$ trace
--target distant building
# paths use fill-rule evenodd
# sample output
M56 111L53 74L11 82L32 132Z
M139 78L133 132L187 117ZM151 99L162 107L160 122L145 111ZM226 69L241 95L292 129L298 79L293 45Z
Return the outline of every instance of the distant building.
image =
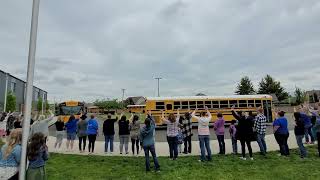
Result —
M128 97L125 101L127 105L145 105L146 101L147 100L143 97L141 96L137 96L135 97Z
M4 107L5 97L5 93L11 91L16 97L16 110L18 111L22 111L25 102L26 90L26 82L12 75L1 70L0 71L0 112L3 111ZM32 98L33 102L36 102L44 96L44 99L46 102L47 98L47 92L39 88L34 86L33 89L33 94ZM6 92L6 88L7 86L7 90Z
M306 91L307 97L309 98L309 102L312 103L319 102L320 94L320 90L312 90L310 91Z

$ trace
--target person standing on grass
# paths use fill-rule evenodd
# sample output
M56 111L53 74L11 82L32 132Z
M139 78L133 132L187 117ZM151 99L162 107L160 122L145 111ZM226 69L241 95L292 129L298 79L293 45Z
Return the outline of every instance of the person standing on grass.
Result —
M280 151L280 155L283 156L287 156L290 154L288 144L287 142L289 137L288 124L288 122L285 116L284 117L285 113L284 111L280 111L279 113L278 111L278 118L273 122L273 126L274 134L276 140L279 145Z
M267 152L267 148L265 140L266 127L267 127L266 123L267 123L266 117L263 113L263 110L260 106L257 110L257 116L255 118L254 125L254 129L257 134L257 142L259 146L260 150L260 154L265 156Z
M96 138L98 134L98 128L99 128L97 120L96 120L94 115L91 115L91 119L88 121L87 126L87 133L89 141L89 154L95 153L94 152Z
M113 120L111 114L108 114L108 116L106 120L104 121L103 126L103 131L105 138L105 153L108 153L108 145L110 148L110 154L114 153L113 152L113 144L115 132L114 127L114 123L118 121L118 117L117 117L114 119Z
M251 143L251 139L252 140L254 135L253 130L253 123L251 119L247 117L249 117L249 115L247 116L243 115L242 111L236 112L235 111L235 106L232 106L231 111L232 109L232 114L234 117L234 118L238 120L237 133L237 139L239 139L241 144L241 149L242 155L241 159L244 160L246 160L246 151L245 146L246 144L249 152L249 155L251 160L255 160L253 158Z
M185 112L185 117L182 121L182 131L184 138L184 152L182 153L187 154L192 152L192 150L191 139L193 135L192 130L192 118L190 113L188 111L186 114Z
M77 133L79 140L79 149L80 153L81 153L85 152L87 136L87 130L88 122L86 121L86 117L87 116L83 115L79 118L82 119L78 122L77 127ZM83 147L82 145L83 143Z
M149 172L150 170L150 163L149 152L150 152L153 158L154 166L156 172L160 172L160 166L157 158L154 143L155 145L154 137L155 125L155 121L151 114L151 113L149 110L147 118L145 120L145 126L140 129L140 136L141 146L143 147L145 154L145 161L146 171Z
M20 129L14 129L9 136L5 145L2 146L0 152L0 179L5 179L18 180L19 176L18 171L20 163L21 157L21 150L22 130Z
M314 112L316 116L316 121L314 126L314 130L317 138L318 150L319 158L320 156L320 120L319 111L319 107L317 107L317 111L315 112Z
M179 123L180 117L179 108L177 111L177 115L176 118L174 114L169 114L168 119L164 117L164 112L162 112L162 120L166 125L167 123L167 139L169 147L170 159L172 160L176 160L178 157L178 139Z
M56 122L55 124L56 130L56 141L54 147L56 149L58 148L59 149L61 148L62 140L63 142L64 130L64 125L65 125L63 121L59 118Z
M314 144L314 137L313 137L311 129L312 129L311 117L307 115L308 111L308 108L305 106L301 105L301 108L299 109L301 118L304 120L305 128L305 134L306 144ZM310 135L311 141L310 143L309 139L310 141L309 136ZM296 113L295 107L294 110Z
M229 128L229 131L231 139L232 144L233 154L238 154L238 153L237 149L238 150L237 146L236 131L237 131L235 125L236 121L234 119L233 121L232 119L231 124Z
M54 115L51 111L50 113L50 117L46 119L44 115L40 115L38 120L34 123L33 124L31 127L30 133L30 137L32 137L33 134L37 133L41 133L43 134L45 138L45 142L47 142L47 139L49 135L49 122L53 119Z
M129 120L127 120L125 115L121 114L120 117L121 117L119 121L118 122L119 130L120 146L120 154L124 153L123 152L123 146L125 149L125 153L128 154L129 154L128 150L129 138L130 134L129 125Z
M224 155L225 153L225 147L224 134L225 126L224 128L225 121L223 117L222 113L218 113L217 115L218 121L217 119L215 123L214 124L214 129L218 140L219 146L219 153L220 155Z
M78 120L77 118L76 120L74 115L71 115L68 121L65 125L66 130L67 134L67 140L66 144L67 148L67 151L71 151L73 150L74 140L76 139L77 125Z
M195 114L197 110L196 108L196 110L192 112L192 118L193 118L197 119L198 123L198 134L199 142L201 153L200 159L199 161L203 162L206 160L211 161L212 159L211 155L210 140L210 135L209 124L212 118L211 114L208 109L208 107L205 107L206 112L201 112L200 117L196 116ZM205 151L207 151L207 159L205 156Z
M140 148L139 143L140 145L139 141L140 125L139 116L137 115L133 115L132 113L132 115L129 121L130 121L130 126L129 124L130 131L130 135L132 146L132 153L134 156L135 152L135 147L136 149L137 156L139 154L139 150Z
M307 156L307 152L306 149L303 144L304 132L304 122L302 118L301 117L299 112L295 112L294 115L295 122L294 133L296 137L297 144L299 148L300 152L300 156L301 158L305 158Z
M46 162L49 158L48 147L46 146L45 139L44 135L41 133L35 133L31 138L30 142L28 145L27 155L29 162L28 168L26 174L26 180L46 180L47 178L45 167Z

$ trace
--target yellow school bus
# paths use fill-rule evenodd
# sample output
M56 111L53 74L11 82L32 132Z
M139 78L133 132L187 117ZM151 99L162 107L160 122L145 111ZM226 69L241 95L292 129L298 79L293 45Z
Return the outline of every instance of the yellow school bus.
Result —
M56 110L56 116L60 116L58 118L65 122L67 122L72 114L73 115L74 115L76 119L79 119L80 117L85 111L84 103L83 102L75 101L66 101L57 105Z
M167 115L171 113L176 114L178 109L180 109L180 114L183 115L187 112L191 112L196 109L198 109L197 114L195 114L199 116L201 112L205 111L205 106L207 106L212 116L212 123L218 118L216 116L218 112L222 113L226 122L229 122L235 119L234 118L231 112L231 108L234 104L236 111L240 111L247 112L252 111L255 116L257 107L262 107L267 118L267 121L270 122L273 120L272 103L272 96L268 95L233 95L231 96L190 96L168 97L147 97L144 112L151 111L156 121L156 125L163 125L161 118L162 111ZM196 122L194 118L192 122Z

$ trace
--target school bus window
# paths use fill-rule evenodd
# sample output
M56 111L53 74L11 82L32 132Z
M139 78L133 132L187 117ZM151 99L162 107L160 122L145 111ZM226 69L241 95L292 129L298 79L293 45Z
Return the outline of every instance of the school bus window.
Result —
M172 104L167 104L166 107L167 110L172 110Z
M200 109L204 109L204 106L203 101L197 101L197 108Z
M181 103L180 105L181 102L180 101L176 102L178 101L174 102L174 109L178 109L181 108Z
M189 102L190 108L191 109L196 109L196 101L191 101Z
M156 109L163 110L165 109L165 105L164 102L156 102Z
M240 107L238 105L238 101L236 100L230 100L229 103L231 108L234 104L235 106L236 107Z
M239 107L247 107L247 100L239 100Z
M212 109L212 101L205 101L205 106L206 106L210 109Z
M255 100L255 107L260 107L262 105L261 100Z
M229 106L228 101L220 101L220 108L228 108Z
M251 107L255 107L255 105L254 100L248 100L248 107L251 106Z
M182 101L181 104L182 105L181 108L184 109L189 109L188 101Z
M212 108L215 109L219 109L219 101L212 101Z

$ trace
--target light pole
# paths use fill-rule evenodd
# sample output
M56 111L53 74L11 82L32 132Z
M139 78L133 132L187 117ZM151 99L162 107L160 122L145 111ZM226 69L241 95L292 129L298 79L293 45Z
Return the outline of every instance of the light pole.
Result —
M157 87L158 91L158 97L160 97L160 80L163 78L159 77L155 77L157 78L153 78L157 80L157 81L158 89Z
M121 89L122 91L122 108L124 108L124 101L123 103L124 99L125 91L127 89Z
M39 8L40 0L33 0L32 14L31 27L30 36L29 49L28 62L27 77L26 98L26 103L24 113L24 119L22 127L23 127L22 133L22 143L21 160L20 165L19 178L20 180L24 180L25 179L26 167L26 158L27 146L30 129L31 108L32 106L32 96L33 88L34 72L35 60L36 46L37 34L38 22Z

